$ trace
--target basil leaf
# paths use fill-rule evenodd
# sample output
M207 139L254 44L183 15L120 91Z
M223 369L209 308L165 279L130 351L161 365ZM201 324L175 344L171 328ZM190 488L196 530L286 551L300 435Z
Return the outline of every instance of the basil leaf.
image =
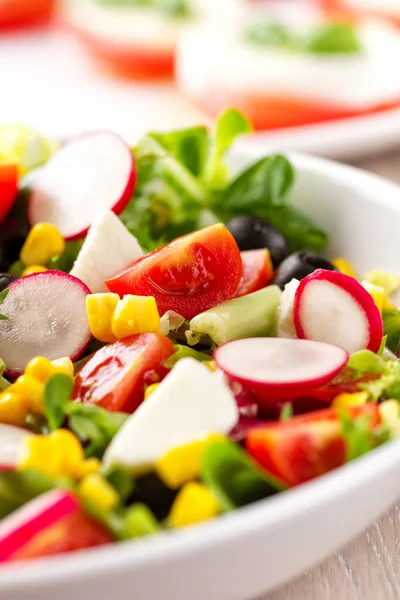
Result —
M122 503L126 502L132 494L134 489L134 481L128 470L122 467L118 466L112 466L103 471L102 474L114 488L115 488L119 495Z
M151 510L144 504L136 503L126 510L124 522L123 539L129 539L153 535L160 531L161 527Z
M210 445L205 450L203 455L201 476L206 485L213 491L221 506L222 510L229 511L272 495L284 489L283 484L273 477L261 471L248 455L234 443L230 441L221 441Z
M385 363L381 357L369 350L361 350L353 354L352 354L346 366L355 371L355 377L357 378L361 377L364 373L375 373L382 374L384 370Z
M311 34L305 45L306 51L317 54L355 54L360 52L362 48L360 39L354 26L350 24L340 23L332 23L322 27Z
M75 261L83 245L84 240L79 240L77 241L72 241L66 242L65 248L62 254L55 256L51 257L48 266L49 269L61 271L68 273L71 271Z
M45 411L50 430L54 430L60 427L64 422L66 413L66 409L69 404L73 388L73 381L71 377L60 373L53 375L45 385L44 396Z
M211 356L201 352L199 352L187 346L177 344L174 347L176 352L170 356L165 362L163 366L168 369L172 369L173 367L180 359L190 357L195 359L201 362L211 360Z
M396 310L397 311L384 311L382 316L383 320L384 333L387 337L386 345L393 353L397 355L400 349L400 311Z
M20 471L0 471L0 518L4 517L35 497L56 487L56 483L39 471L32 469Z
M11 384L3 377L4 371L5 373L6 366L5 362L1 359L0 360L0 392L4 390L10 386Z
M148 135L153 139L177 160L183 164L194 176L199 177L203 170L207 158L209 138L207 129L204 127L194 127L186 129L167 133L152 133Z

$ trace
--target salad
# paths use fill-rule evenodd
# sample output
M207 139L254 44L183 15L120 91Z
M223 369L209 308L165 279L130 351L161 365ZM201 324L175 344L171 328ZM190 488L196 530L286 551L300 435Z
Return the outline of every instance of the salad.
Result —
M0 138L0 265L0 563L26 560L154 535L160 531L195 525L305 483L372 450L400 433L400 314L392 298L400 284L399 276L374 269L361 278L342 256L329 260L322 254L330 242L324 230L290 204L290 192L296 173L285 156L266 156L236 175L230 172L225 158L236 137L249 131L249 122L232 108L221 115L212 131L199 127L167 133L149 133L133 149L113 133L101 132L83 136L61 147L23 128Z
M246 114L257 131L315 123L368 114L398 106L400 97L400 79L393 76L387 56L400 56L400 38L398 30L391 24L380 21L362 20L351 22L338 18L322 18L312 13L304 14L304 6L295 19L291 8L275 15L264 10L249 11L249 18L243 19L239 26L220 30L203 25L193 27L185 32L178 46L176 71L178 86L183 93L213 117L229 106L235 106Z

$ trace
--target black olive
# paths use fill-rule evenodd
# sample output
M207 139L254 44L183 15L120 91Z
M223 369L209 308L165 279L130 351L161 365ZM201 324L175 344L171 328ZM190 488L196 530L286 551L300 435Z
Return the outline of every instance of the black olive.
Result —
M227 223L226 226L235 239L241 251L264 248L269 250L271 258L274 268L277 268L280 264L289 254L289 247L283 235L270 223L266 220L254 217L240 216L234 218Z
M150 473L136 478L134 492L132 496L132 502L139 502L147 505L159 521L165 519L168 515L172 505L179 490L173 490L166 486L158 477L155 473Z
M282 262L274 279L273 283L279 286L283 290L286 284L290 282L294 278L300 280L318 269L332 270L335 271L337 270L332 263L331 263L323 257L315 254L302 251L293 254L288 257Z
M13 219L9 219L0 225L0 271L7 271L14 262L18 260L21 249L29 232L29 228L26 223Z
M13 281L17 279L18 278L8 273L0 273L0 292L7 288L10 284Z

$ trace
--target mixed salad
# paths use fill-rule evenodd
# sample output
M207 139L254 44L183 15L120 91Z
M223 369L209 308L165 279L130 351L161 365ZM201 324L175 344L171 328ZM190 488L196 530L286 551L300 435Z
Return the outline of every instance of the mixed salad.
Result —
M361 279L343 257L329 260L322 255L329 241L325 232L287 199L296 174L285 156L266 156L235 176L229 170L225 158L235 138L249 130L249 123L238 111L230 109L220 117L213 131L200 127L168 133L149 134L132 149L116 135L104 132L87 135L60 147L23 128L0 131L0 266L0 561L4 563L35 558L152 535L162 530L194 525L297 486L365 454L400 433L400 314L391 298L400 285L400 277L376 269Z

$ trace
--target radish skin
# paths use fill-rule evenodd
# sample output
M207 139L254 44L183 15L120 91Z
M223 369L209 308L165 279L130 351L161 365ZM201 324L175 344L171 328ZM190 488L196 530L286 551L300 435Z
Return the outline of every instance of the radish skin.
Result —
M383 335L383 327L381 315L372 297L356 279L339 272L324 270L317 270L302 280L297 288L294 304L294 322L298 338L330 343L337 345L352 353L362 349L368 349L375 352L379 349Z

